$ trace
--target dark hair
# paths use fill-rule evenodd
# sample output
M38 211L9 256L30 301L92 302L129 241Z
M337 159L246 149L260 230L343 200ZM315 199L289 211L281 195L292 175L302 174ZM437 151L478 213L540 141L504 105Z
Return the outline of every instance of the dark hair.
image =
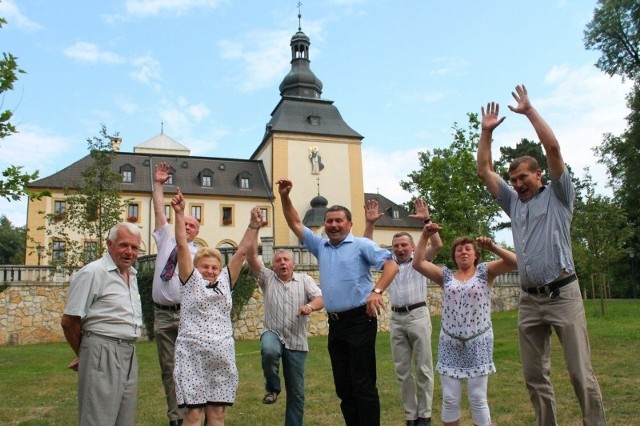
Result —
M472 237L468 236L462 236L464 237L459 237L454 240L452 244L451 253L452 258L453 262L457 265L455 257L456 248L461 245L472 244L476 255L476 259L474 261L474 266L477 266L480 261L481 256L480 251L475 241Z
M343 206L339 205L333 205L327 209L324 216L326 221L326 219L327 213L332 212L344 212L346 218L350 223L352 220L352 215L349 209Z
M414 242L413 238L408 232L402 231L403 232L399 232L393 235L392 240L392 241L397 238L405 236L408 237L412 245Z
M521 156L512 161L510 164L508 171L511 172L516 169L522 164L527 164L529 171L535 171L540 169L540 166L538 162L534 157L528 156Z

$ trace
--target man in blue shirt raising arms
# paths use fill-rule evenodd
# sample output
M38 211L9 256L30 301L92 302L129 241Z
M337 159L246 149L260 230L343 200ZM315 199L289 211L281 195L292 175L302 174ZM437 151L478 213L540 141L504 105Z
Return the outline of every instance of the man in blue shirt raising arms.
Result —
M336 205L328 208L325 214L324 223L326 238L316 235L303 224L289 197L293 183L285 178L277 181L284 215L289 227L305 247L318 258L323 298L329 321L328 349L330 356L337 396L341 399L341 410L347 426L361 425L375 426L380 424L380 405L376 382L375 342L377 331L377 316L384 307L381 295L390 284L399 269L390 252L381 248L369 239L352 236L352 213L345 207ZM383 271L374 287L371 272L372 267Z

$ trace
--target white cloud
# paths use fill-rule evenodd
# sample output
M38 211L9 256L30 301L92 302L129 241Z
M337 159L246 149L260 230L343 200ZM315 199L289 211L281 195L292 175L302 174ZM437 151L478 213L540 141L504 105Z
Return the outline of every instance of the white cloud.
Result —
M394 202L399 204L410 200L411 195L400 187L399 182L403 180L407 180L407 175L411 172L419 169L419 162L417 152L422 149L409 150L387 151L383 151L377 148L369 148L363 147L363 170L364 188L365 192L374 193L379 193Z
M197 124L210 115L210 109L204 103L194 104L190 104L188 100L184 97L179 97L175 102L163 101L163 107L160 113L163 121L169 128L178 129L187 135Z
M234 40L222 40L218 44L222 58L242 63L238 68L240 72L236 83L241 91L248 92L267 87L271 87L286 74L290 59L290 51L289 44L291 36L291 31L266 31L260 32L254 31Z
M135 58L131 60L131 64L136 69L129 74L135 80L151 86L158 90L159 86L157 82L162 81L162 68L160 63L150 54L146 54L146 55Z
M227 0L126 0L124 5L126 15L131 16L138 16L142 17L149 16L156 16L165 13L169 13L179 15L184 14L195 8L214 8Z
M87 42L76 42L76 43L64 49L63 53L69 57L83 62L98 63L116 64L124 62L124 58L115 53L101 50L100 47L95 44Z
M3 139L0 149L0 170L5 170L9 165L24 166L22 170L31 174L38 169L40 178L46 177L56 171L58 165L63 164L68 165L68 154L72 149L73 142L67 138L49 135L43 129L22 125L19 133L13 134ZM27 199L10 202L0 198L0 211L16 226L26 225Z
M42 29L41 25L29 19L29 18L22 14L13 0L2 0L0 3L0 15L7 20L8 25L16 25L20 29L30 31L36 31Z
M597 159L593 152L593 148L601 144L605 133L619 134L623 132L627 125L625 117L629 114L625 97L632 87L629 82L623 83L620 78L607 76L590 65L574 68L564 65L552 67L545 77L545 86L536 89L548 91L544 96L534 89L527 87L532 102L551 127L559 141L564 159L578 176L582 176L584 167L589 166L598 188L599 192L610 194L611 190L605 189L606 177L606 168L597 163ZM528 121L515 115L505 108L500 110L508 117L501 127L505 128L495 132L494 156L497 155L497 148L501 145L514 146L522 138L533 140L539 140Z
M462 58L452 57L439 57L432 60L432 69L428 71L430 75L436 75L440 76L449 75L457 75L466 73L470 66L470 62Z

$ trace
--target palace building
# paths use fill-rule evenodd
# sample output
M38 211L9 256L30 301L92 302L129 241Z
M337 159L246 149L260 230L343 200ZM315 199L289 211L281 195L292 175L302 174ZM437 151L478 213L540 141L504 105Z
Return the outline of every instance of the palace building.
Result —
M423 224L408 217L408 211L379 194L364 193L362 155L363 137L345 122L333 101L322 99L322 83L311 70L309 56L310 38L299 28L291 40L291 69L279 86L281 98L271 114L262 139L250 159L206 157L191 156L189 149L162 132L135 146L132 153L118 151L111 166L122 175L121 194L126 203L121 219L137 223L143 234L142 254L153 254L157 251L152 235L154 224L152 197L153 175L156 163L167 162L171 168L171 179L165 185L165 210L169 221L173 222L173 212L169 203L178 185L187 199L187 213L199 219L201 227L196 241L198 245L218 248L236 246L244 233L252 207L259 205L266 223L260 238L272 238L274 246L298 246L298 240L289 229L283 216L275 182L280 178L288 177L294 184L292 199L305 224L318 233L322 233L324 211L328 205L340 204L349 208L353 215L353 234L359 236L364 230L365 222L363 205L367 199L376 198L385 216L376 223L375 241L382 245L390 244L392 235L400 231L410 232L417 239ZM26 264L50 264L52 256L64 256L64 243L45 233L46 222L41 212L62 214L65 209L65 188L77 188L82 178L82 172L92 160L89 155L52 175L32 182L28 188L39 191L49 189L51 196L29 201L27 219L28 241L36 241L47 250L44 256L28 243ZM83 240L83 235L77 234L78 241L88 245L98 242Z

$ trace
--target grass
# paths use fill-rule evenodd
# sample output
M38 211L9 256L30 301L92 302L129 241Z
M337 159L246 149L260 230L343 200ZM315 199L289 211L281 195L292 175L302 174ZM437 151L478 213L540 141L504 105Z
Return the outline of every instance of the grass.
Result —
M0 425L76 425L76 374L66 368L73 355L67 344L39 344L35 345L0 347ZM587 302L586 307L592 351L592 362L603 393L609 425L636 424L640 406L636 392L640 385L640 369L637 358L640 351L640 302L635 300L607 301L607 314L602 316L600 303ZM532 425L535 421L521 374L517 341L517 311L494 313L495 361L498 372L489 378L489 400L494 425ZM284 393L275 405L265 406L261 402L264 393L258 341L239 341L236 345L240 382L235 405L227 410L226 424L274 425L284 423ZM309 338L310 351L307 361L305 425L344 425L334 390L325 336ZM167 425L164 399L154 342L141 342L138 346L140 368L137 425ZM399 389L392 366L388 333L379 333L377 341L378 379L383 425L404 425ZM582 425L580 410L569 381L558 341L554 336L552 346L552 379L555 387L559 425ZM433 408L434 424L439 424L441 394L439 380L436 376ZM433 344L435 360L440 317L433 317ZM471 424L468 406L464 404L461 425Z

